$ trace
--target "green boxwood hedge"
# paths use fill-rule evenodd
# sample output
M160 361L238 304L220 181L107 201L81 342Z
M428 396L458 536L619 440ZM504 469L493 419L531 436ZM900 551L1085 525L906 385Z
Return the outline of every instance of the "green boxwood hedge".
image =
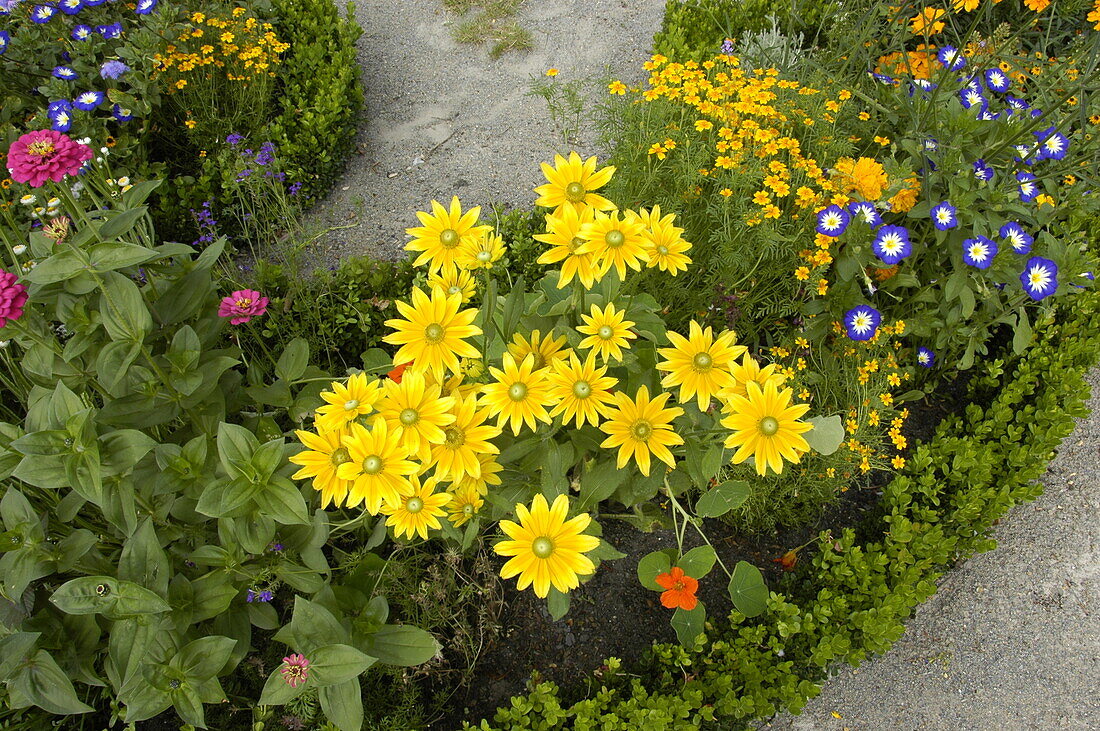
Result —
M849 528L838 537L822 534L817 555L769 596L767 613L751 621L734 612L728 624L712 628L691 647L658 644L627 676L612 659L602 671L603 687L594 696L569 705L553 683L532 681L528 692L476 727L482 729L699 729L744 725L782 710L798 711L817 693L831 663L842 661L856 665L871 656L885 652L905 632L903 623L936 589L936 581L953 563L996 546L988 530L1014 504L1033 499L1042 492L1041 478L1060 443L1075 428L1075 419L1087 415L1085 399L1089 391L1083 377L1100 355L1100 294L1090 291L1070 299L1036 329L1037 341L1002 379L1000 388L984 408L975 403L941 423L933 439L917 447L904 470L884 488L880 515L861 535Z

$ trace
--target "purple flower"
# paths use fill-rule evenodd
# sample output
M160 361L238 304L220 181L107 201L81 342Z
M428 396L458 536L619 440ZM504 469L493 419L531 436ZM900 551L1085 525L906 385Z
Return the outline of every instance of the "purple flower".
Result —
M119 21L113 24L97 26L95 30L105 39L112 39L119 38L122 34L122 25Z
M983 95L978 91L973 89L964 89L959 92L960 99L964 108L969 109L975 106L982 107L987 105L987 101Z
M1011 82L1007 75L997 67L993 69L989 69L984 72L985 85L989 90L1000 93L1006 92L1010 86Z
M37 5L32 10L30 14L31 20L35 23L42 24L46 23L57 14L57 7L50 5Z
M882 218L873 202L862 201L864 202L853 202L848 204L848 211L853 218L861 220L873 228L882 224Z
M1052 126L1042 131L1037 131L1033 133L1039 141L1039 157L1042 159L1062 160L1067 153L1069 145L1069 141L1067 137L1058 131Z
M10 43L10 33L5 30L0 30L0 54L5 53Z
M963 261L967 264L983 270L990 267L994 258L998 251L998 246L994 241L984 236L965 239L963 243Z
M138 0L135 9L135 13L139 15L147 15L152 13L157 6L159 0Z
M274 159L274 155L276 148L273 142L266 142L261 145L259 152L254 159L256 164L263 166L270 164Z
M974 177L981 181L990 181L994 176L994 172L993 168L985 163L984 159L978 159L973 163Z
M845 312L844 323L848 337L853 340L866 341L874 337L881 322L881 314L874 308L867 305L860 305Z
M117 60L108 60L101 65L100 74L103 79L118 79L131 69L124 63Z
M62 12L70 16L78 14L83 7L84 4L82 0L61 0L58 6Z
M74 69L68 66L57 66L52 71L52 76L59 79L68 81L77 79L77 74Z
M240 143L244 139L243 136L235 133L231 133L226 137L226 141L229 145L234 146Z
M252 175L253 170L249 168L246 168L239 172L236 181L240 182Z
M76 96L73 101L73 106L78 109L85 111L90 111L95 109L103 103L105 96L103 92L95 91L86 91Z
M734 50L732 39L727 38L723 41L720 52L724 55L732 55Z
M1058 266L1051 260L1036 256L1029 259L1020 277L1021 282L1025 291L1033 300L1038 301L1054 293L1057 288L1057 278Z
M304 183L298 182L294 182L289 188L289 195L293 196L297 195L300 191Z
M112 115L118 122L125 122L131 120L133 116L130 109L123 108L117 103L112 106Z
M1038 187L1035 182L1035 176L1029 173L1023 172L1017 172L1016 177L1019 184L1018 189L1021 202L1030 202L1036 198L1039 194Z

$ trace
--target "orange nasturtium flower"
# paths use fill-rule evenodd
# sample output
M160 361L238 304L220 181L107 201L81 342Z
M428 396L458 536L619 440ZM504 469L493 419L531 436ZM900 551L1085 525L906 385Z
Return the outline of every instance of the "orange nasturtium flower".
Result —
M663 573L656 576L654 581L666 590L661 595L661 602L664 607L672 609L679 608L689 611L697 606L698 600L695 594L698 589L698 581L684 573L683 569L679 567L673 567L669 573Z

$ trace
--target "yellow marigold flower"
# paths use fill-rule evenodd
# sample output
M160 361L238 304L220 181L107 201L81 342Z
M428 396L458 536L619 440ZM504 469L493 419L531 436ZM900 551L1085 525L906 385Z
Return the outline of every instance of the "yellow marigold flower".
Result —
M198 123L194 120L189 120L191 119L184 121L184 125L189 129L194 129Z
M1026 7L1036 13L1042 12L1044 10L1051 4L1051 0L1023 0Z
M667 360L656 363L657 370L667 372L660 383L664 389L679 386L678 402L685 403L695 398L701 411L705 411L709 406L712 397L736 383L730 372L735 360L747 352L746 346L736 345L736 334L732 331L723 331L715 338L710 327L704 329L694 320L690 322L688 338L673 331L667 333L673 347L658 349L659 354Z
M891 142L890 138L882 136L876 136L872 139L881 146L888 146Z
M768 192L761 190L754 192L752 199L753 203L760 206L765 206L771 203L771 198Z
M186 79L178 79L174 85L176 89L182 89L186 87L188 83Z
M647 386L641 386L634 399L621 392L615 393L616 409L608 415L607 421L599 426L609 436L601 443L601 447L618 448L617 467L621 470L633 457L643 475L650 475L651 454L671 468L675 468L675 459L668 447L683 444L683 439L673 431L672 421L685 412L679 407L663 408L670 394L664 391L651 400Z
M911 29L914 34L920 34L928 36L937 34L942 31L945 26L944 22L937 20L947 12L943 9L937 8L925 7L922 12L912 18L911 23ZM1037 0L1041 1L1049 2L1049 0Z
M501 429L486 423L490 417L490 409L477 409L477 399L473 396L464 397L456 393L454 410L455 421L444 428L444 442L432 446L432 460L428 467L435 465L438 478L458 483L468 476L478 478L482 476L482 455L499 455L499 448L488 441L500 435Z
M737 450L731 460L735 465L745 462L751 455L754 459L756 472L763 477L769 468L777 474L781 474L784 460L797 464L801 454L809 451L809 446L802 434L813 428L811 424L797 420L809 410L809 404L790 404L794 392L788 388L779 391L774 381L770 381L762 388L755 382L747 383L747 396L733 395L729 402L731 413L721 420L721 424L733 432L724 442L725 448Z
M724 188L718 192L724 197L729 198L733 193L731 189L727 188Z
M705 131L712 129L714 125L711 121L703 119L695 121L694 125L695 129L700 132Z
M461 304L467 304L476 292L476 282L470 272L462 269L450 268L428 276L428 286L433 290L438 289L448 295L457 293L461 295Z
M387 379L385 383L385 397L379 407L380 414L394 433L398 434L401 442L409 453L424 463L430 462L432 445L443 443L445 437L443 429L456 420L452 411L456 403L453 397L441 395L441 387L436 384L428 384L422 374L412 371L402 374L400 382Z
M430 272L454 267L464 245L476 248L480 239L493 230L487 225L476 225L481 208L476 206L463 213L458 197L454 195L448 210L435 200L431 201L432 214L420 211L415 213L423 226L406 229L406 233L415 238L406 244L405 250L422 252L414 262L414 267L428 263Z
M387 516L386 525L394 528L395 537L407 536L411 540L416 533L424 540L428 540L428 530L439 530L442 526L438 518L446 514L443 507L452 501L453 497L449 492L434 493L437 482L437 477L427 477L422 484L417 476L413 474L407 489L401 493L396 502L383 504L379 512Z
M868 112L864 111L858 114L858 118L862 121L867 121L870 119L870 115Z
M411 305L401 301L396 302L397 308L403 319L388 319L385 324L396 331L382 338L385 342L401 346L393 360L399 363L413 362L413 370L429 370L440 380L448 369L452 373L459 372L459 357L480 358L479 351L463 339L483 334L481 328L472 324L477 314L476 308L459 311L462 300L461 294L446 294L440 289L432 290L430 298L418 286L412 289Z
M346 383L331 382L332 391L321 391L320 396L326 403L317 410L315 419L318 429L325 432L339 430L360 417L370 414L383 396L382 389L377 379L371 377L364 373L350 375Z
M383 502L396 506L400 494L410 489L409 476L418 473L419 466L407 459L407 453L398 432L389 430L385 420L377 419L370 430L357 423L352 423L350 433L341 439L349 454L349 460L337 467L337 477L351 482L345 506L351 508L363 503L366 510L373 515L377 515Z
M494 549L498 555L511 557L501 569L501 577L506 580L518 575L517 589L521 591L532 585L537 597L546 598L551 586L564 594L579 586L579 576L595 573L595 565L584 553L594 550L600 543L600 538L582 534L590 523L590 516L584 512L567 521L569 505L566 496L560 494L550 507L542 494L535 495L530 509L520 503L515 506L518 523L508 520L500 521L500 529L510 538L495 544Z
M659 143L653 143L650 147L647 152L648 155L656 155L659 160L664 160L667 155L667 149Z
M917 202L920 190L920 182L916 177L906 178L904 187L888 201L895 212L903 213L907 212L913 208Z
M507 345L507 350L517 362L521 362L529 355L533 356L535 370L551 367L567 358L572 354L572 350L564 347L568 341L564 335L555 338L552 331L543 336L537 328L531 332L529 337L519 333L515 334L511 343Z
M768 204L770 205L765 206L762 212L765 219L775 219L780 217L781 211L778 207L773 204Z
M538 427L536 420L549 424L552 420L545 407L552 405L547 378L548 369L534 369L534 356L529 354L517 365L512 353L504 353L502 360L502 368L489 367L489 371L494 381L484 386L481 403L490 407L497 416L497 426L502 428L505 422L509 422L514 435L518 435L524 423L534 432Z
M616 80L609 83L609 93L615 95L625 95L628 87L620 81Z
M579 235L583 226L594 221L595 209L588 207L579 210L572 206L565 206L554 214L547 214L546 219L548 233L533 235L535 240L551 245L551 249L540 255L537 261L542 264L552 264L562 261L557 287L564 288L576 277L587 290L606 273L611 264L599 261L595 255L578 253L578 249L586 242Z
M584 323L576 328L579 332L588 336L578 344L581 349L593 348L597 354L607 362L611 359L622 361L622 349L629 348L628 340L638 338L629 328L635 325L634 321L625 320L625 311L618 311L613 303L609 303L603 311L595 304L591 304L591 315L580 315Z
M476 489L465 487L458 489L451 488L452 499L447 508L449 513L448 519L456 528L462 526L479 513L484 504L484 500Z
M799 266L795 271L794 275L796 279L800 281L804 281L808 280L810 273L810 269L805 266Z
M545 71L545 75L549 77L556 77L559 73L559 69L551 67Z
M731 157L725 156L720 156L715 159L715 166L720 168L729 169L734 166L734 162Z
M643 263L648 263L650 258L644 239L645 226L634 212L629 211L620 219L618 210L608 213L596 212L594 219L581 227L578 236L585 241L577 249L577 254L592 254L604 266L613 266L619 275L620 280L625 280L628 267L640 272Z
M836 174L834 178L840 185L841 192L845 193L855 191L865 200L874 201L879 199L887 184L887 176L881 164L870 158L862 157L857 160L851 158L843 157L838 159L834 167Z
M593 191L600 189L609 182L615 170L614 166L607 166L597 171L597 158L593 156L582 162L580 156L575 152L571 152L568 161L560 155L555 155L553 167L546 163L541 163L541 169L549 183L536 187L534 192L538 194L536 205L548 208L554 208L556 213L560 213L560 209L567 204L577 208L589 206L601 211L610 211L616 208L615 204Z
M569 358L556 361L551 367L548 377L550 385L550 397L557 403L550 416L563 415L563 425L574 418L576 428L580 429L586 422L598 427L601 416L606 416L614 397L610 390L618 383L617 379L606 376L607 366L596 368L595 354L590 352L583 365L575 353L570 352Z
M1035 199L1036 206L1039 207L1043 205L1048 205L1054 208L1055 204L1053 197L1048 194L1039 194Z
M313 478L313 487L321 493L321 508L326 508L331 504L342 505L346 499L350 485L348 481L337 477L338 467L351 459L347 448L343 446L342 438L349 433L344 428L316 433L308 431L298 430L294 433L306 449L290 457L289 461L301 467L291 478L296 479Z
M466 240L462 245L455 259L457 266L463 269L473 270L480 269L491 269L494 263L504 256L505 250L503 238L494 232L490 231L480 238L475 240Z
M662 217L659 206L654 206L652 210L640 209L638 218L647 226L643 234L649 254L649 267L655 267L674 276L680 271L685 271L692 260L684 253L692 248L692 244L682 238L683 229L673 225L675 214L668 214Z

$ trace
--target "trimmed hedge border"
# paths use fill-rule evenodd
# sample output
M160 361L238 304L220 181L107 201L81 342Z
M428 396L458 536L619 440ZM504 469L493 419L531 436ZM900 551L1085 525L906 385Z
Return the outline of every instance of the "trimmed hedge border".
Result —
M1100 292L1081 292L1055 310L1036 328L1036 341L1004 378L988 408L970 403L963 414L944 419L930 441L916 447L903 471L883 490L881 532L862 543L851 528L837 538L822 532L819 552L803 570L786 578L781 588L787 593L771 592L766 613L752 622L733 611L729 628L699 637L694 648L657 644L628 677L613 659L602 669L602 687L591 698L563 706L556 684L532 680L527 695L513 697L510 705L475 727L487 731L498 729L698 729L745 725L783 710L799 712L808 699L817 695L829 665L840 660L856 665L873 655L885 653L904 632L904 620L936 590L936 580L954 563L997 546L987 532L1011 506L1034 499L1044 489L1037 481L1045 472L1061 441L1073 431L1076 419L1087 415L1085 373L1096 363L1100 347Z

